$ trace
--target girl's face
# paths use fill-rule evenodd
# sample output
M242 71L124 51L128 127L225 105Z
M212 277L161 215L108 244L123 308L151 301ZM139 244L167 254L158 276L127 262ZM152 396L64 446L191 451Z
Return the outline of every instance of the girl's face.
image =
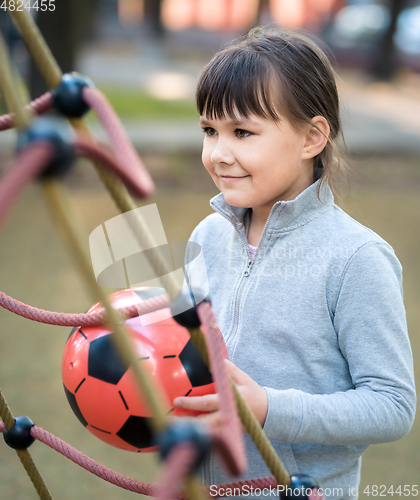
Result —
M205 134L203 146L202 160L205 167L229 204L236 207L246 207L268 214L274 203L280 200L291 200L313 183L313 164L307 150L308 142L308 127L299 132L284 116L279 122L257 116L216 119L201 116L199 122Z

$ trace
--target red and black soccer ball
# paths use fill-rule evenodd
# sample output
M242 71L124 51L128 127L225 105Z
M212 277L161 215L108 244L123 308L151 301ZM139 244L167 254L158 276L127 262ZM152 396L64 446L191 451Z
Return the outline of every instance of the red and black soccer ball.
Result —
M90 432L103 441L116 447L134 452L156 451L157 447L150 425L150 415L137 389L131 369L126 367L120 360L114 348L113 333L105 326L73 328L65 347L62 365L62 373L65 392L70 405L77 418ZM210 373L192 341L187 329L179 325L172 317L169 308L154 312L126 320L125 325L128 329L134 343L138 357L153 378L161 384L167 397L165 408L168 413L179 416L194 416L199 413L172 407L172 401L177 396L199 396L215 392L215 387ZM111 302L118 308L141 302L147 299L164 293L164 289L143 287L118 291L110 296ZM103 307L98 302L88 312L95 312Z

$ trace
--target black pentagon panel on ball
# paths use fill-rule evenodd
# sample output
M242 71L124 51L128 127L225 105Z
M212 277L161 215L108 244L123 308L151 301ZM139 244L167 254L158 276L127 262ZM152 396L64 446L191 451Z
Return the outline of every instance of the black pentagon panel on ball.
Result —
M72 393L64 386L65 393L70 406L75 415L85 428L88 424L88 423L85 418L84 418L76 400L76 396Z
M89 346L88 363L88 375L94 378L116 385L127 371L127 367L120 359L116 351L113 340L113 334L109 334L92 341Z
M157 441L152 431L151 417L130 416L125 423L117 433L117 436L127 443L134 447L139 449L151 447L156 445Z
M212 376L209 370L193 342L191 338L185 346L179 356L179 358L186 372L193 387L197 387L207 385L213 382Z
M30 432L32 427L34 426L34 422L26 416L20 416L15 418L15 422L13 427L11 429L3 431L3 436L5 441L7 445L13 449L18 450L22 450L26 449L33 443L35 439L31 436Z

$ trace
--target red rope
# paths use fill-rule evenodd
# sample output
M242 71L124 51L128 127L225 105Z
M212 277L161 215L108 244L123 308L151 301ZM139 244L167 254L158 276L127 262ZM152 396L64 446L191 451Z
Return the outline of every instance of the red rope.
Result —
M198 314L204 328L212 371L212 375L215 381L217 392L219 395L220 409L222 417L222 424L219 438L216 442L219 449L220 454L223 459L228 470L233 475L240 475L247 469L247 462L241 424L229 377L226 368L222 349L221 334L216 322L210 302L202 302L198 307Z
M154 190L153 181L131 143L118 117L103 94L94 88L86 87L82 90L84 100L96 113L111 140L116 157L109 151L80 135L75 142L76 149L113 170L134 194L143 197L149 196ZM168 498L185 498L185 493L180 488L174 487L191 469L197 451L190 444L180 445L172 451L164 465L163 472L163 482L161 487L138 481L119 474L91 459L55 436L35 425L31 430L32 436L97 476L113 484L133 492L154 496L158 494L160 500ZM220 395L220 407L223 423L221 433L215 437L215 442L230 473L237 475L243 473L247 465L241 425L237 412L231 385L226 370L220 341L221 335L209 303L202 303L198 309L200 319L205 327L210 359L217 388ZM0 189L0 223L13 202L25 186L39 174L52 158L54 153L52 145L41 141L37 141L28 145L18 156L1 180ZM0 305L17 314L36 321L64 326L90 326L106 323L105 312L90 314L75 314L55 313L28 306L0 292ZM166 295L149 299L142 303L119 310L127 317L132 317L169 306L169 300ZM232 487L241 490L246 486L265 488L276 485L274 478L261 478L255 480L241 481L218 486L219 496L231 495ZM37 114L46 113L52 106L52 95L48 92L25 107ZM0 131L14 127L14 114L0 116ZM4 424L0 421L0 432L4 431ZM209 494L209 488L203 490Z
M159 487L153 484L141 482L123 475L112 470L95 461L55 436L39 427L35 426L31 430L31 435L36 439L58 452L86 470L110 483L122 488L133 492L150 496L156 496L159 492ZM250 488L275 488L277 484L274 477L259 478L221 484L217 486L218 497L231 496L233 488L238 492L249 493ZM183 499L186 498L184 488L176 488L173 498ZM210 491L210 487L206 487L202 489L208 496ZM0 421L0 434L4 429L4 423Z
M31 430L31 435L35 438L61 454L88 471L110 483L130 491L151 496L155 496L157 492L157 486L135 480L115 472L90 458L50 433L34 425Z
M38 175L53 157L54 153L53 146L46 142L37 141L27 145L11 163L11 164L0 180L0 226L3 221L8 210L14 201L26 185Z
M124 167L124 174L129 185L140 188L142 198L149 196L154 192L154 183L143 163L137 154L124 129L118 117L106 98L99 90L93 87L87 86L83 88L82 95L84 100L95 112L106 131L110 139L117 158Z
M27 109L34 112L37 116L43 114L52 109L52 97L50 92L47 92L24 107ZM0 131L2 131L13 128L15 125L14 121L15 113L11 113L0 116Z
M144 178L139 175L140 174L133 175L131 164L132 164L132 160L119 158L116 158L108 147L102 144L97 144L80 132L75 142L75 147L79 154L83 155L94 161L98 161L105 167L111 170L122 180L133 196L144 198L145 196Z
M158 486L132 479L118 473L100 464L69 445L57 437L34 425L31 430L31 435L35 438L95 475L107 481L124 489L138 493L151 496L156 496L158 492ZM274 477L270 477L227 483L219 486L225 493L219 496L229 496L228 488L240 488L247 487L262 488L275 487L276 483ZM185 498L184 491L180 488L176 488L176 495L172 498ZM204 490L209 492L209 486Z
M104 166L112 169L122 180L134 196L144 198L152 194L154 190L154 185L149 173L135 150L115 112L103 94L97 89L88 86L83 89L83 99L96 113L111 140L116 156L115 158L111 151L80 135L75 145L81 153L101 162ZM25 106L39 116L52 108L52 94L48 92ZM14 112L0 117L0 132L14 127Z
M48 311L30 306L16 300L0 291L0 306L18 315L31 320L47 324L75 327L81 326L94 326L106 323L106 316L105 311L100 311L95 313L73 314ZM150 298L143 302L119 309L120 314L127 318L134 317L168 307L169 307L169 297L166 294Z
M106 98L98 89L86 86L83 90L83 99L96 113L111 140L115 154L115 158L111 151L103 146L99 146L92 141L80 136L75 145L81 153L101 162L104 166L113 170L121 179L133 195L144 198L152 194L154 190L154 185L151 177L129 139L118 117ZM48 92L29 104L25 107L39 116L52 108L52 94ZM14 112L0 117L0 132L14 127Z

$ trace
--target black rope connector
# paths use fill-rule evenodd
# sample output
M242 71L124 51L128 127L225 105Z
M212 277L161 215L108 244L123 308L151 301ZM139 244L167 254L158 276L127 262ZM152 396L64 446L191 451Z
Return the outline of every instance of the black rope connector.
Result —
M3 429L3 435L4 439L7 445L13 449L18 450L23 450L28 448L35 440L30 433L31 429L35 424L32 420L25 416L20 416L15 418L15 423L13 427L9 430Z
M318 486L316 482L310 475L304 474L298 473L300 474L290 475L290 485L286 487L283 491L280 491L280 500L294 499L303 500L307 500L313 489L318 489Z
M19 152L29 144L35 141L46 142L50 143L54 149L54 156L52 160L41 174L40 178L49 178L57 176L59 177L65 174L72 166L76 157L73 145L75 134L71 126L65 119L52 116L42 116L34 119L31 123L29 127L19 133L18 137L17 146Z
M81 75L76 72L63 74L61 84L52 91L51 90L53 107L67 118L80 118L90 110L89 105L83 100L82 91L85 86L94 87L94 83L87 77Z
M188 291L182 291L178 297L173 301L171 302L170 307L173 318L182 326L189 328L196 328L202 325L197 313L197 305L203 301L208 301L207 295L201 290L197 288L193 288Z
M197 456L191 471L196 471L205 459L210 453L212 441L211 436L207 434L203 425L193 422L178 422L166 428L159 436L160 451L161 459L164 460L177 445L184 443L189 443L193 445L197 452Z

